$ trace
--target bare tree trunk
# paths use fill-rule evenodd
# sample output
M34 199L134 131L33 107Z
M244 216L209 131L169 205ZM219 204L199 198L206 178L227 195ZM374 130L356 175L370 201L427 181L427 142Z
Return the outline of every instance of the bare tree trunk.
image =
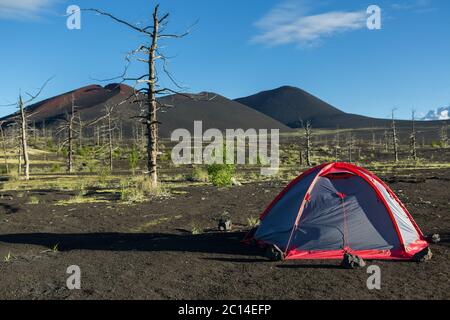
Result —
M79 125L78 140L79 148L81 149L83 146L83 125L81 117L81 113L79 111L78 118L78 127Z
M95 129L96 133L96 145L99 146L100 146L100 127L98 126L97 125Z
M299 119L304 130L305 138L305 158L307 166L311 166L311 145L312 127L310 121L306 121L306 124L304 123L302 119Z
M111 116L111 111L108 111L108 131L109 149L109 162L110 172L114 171L113 170L113 132Z
M149 71L148 94L148 108L149 108L146 121L147 131L147 151L148 161L147 166L151 181L154 187L156 187L158 183L157 176L157 153L158 133L157 112L156 89L156 81L155 58L158 45L159 27L158 10L158 6L156 6L153 13L153 31L151 35L151 44L149 52L149 58L148 65Z
M6 174L9 174L9 170L8 157L6 143L6 139L3 128L3 124L4 123L0 124L1 137L2 141L2 146L4 155L4 159L5 165Z
M384 138L385 152L388 153L389 151L389 143L388 132L386 129L384 132Z
M395 109L393 109L392 112L392 137L394 156L395 162L397 162L399 161L398 148L398 139L397 134L395 121L394 114Z
M75 109L75 102L73 94L72 96L71 111L69 116L68 117L68 142L68 171L69 173L73 173L73 161L74 149L73 151L74 129Z
M411 155L414 161L417 161L417 154L416 139L415 120L415 113L416 112L412 111L412 129L410 137L410 141Z
M123 141L123 122L124 121L120 120L120 126L119 131L120 129L119 134L119 140L121 144Z
M42 122L42 136L44 139L45 141L47 137L46 128L46 124L44 119Z
M375 151L376 143L376 136L374 131L372 128L372 149L373 153Z
M35 145L37 142L37 134L36 127L36 123L37 122L33 121L33 138Z
M336 132L335 141L335 161L337 162L339 161L339 157L340 141L340 134L339 127L338 127Z
M445 123L444 123L441 128L440 137L441 147L443 148L447 148L448 146L448 132L447 134L448 129L448 125Z
M351 132L350 131L348 138L348 149L349 155L348 154L349 159L349 162L352 162L353 158L352 160L353 146L353 136Z
M30 176L30 166L28 150L27 135L27 120L24 105L21 94L19 97L19 105L21 121L21 138L22 150L24 162L24 176L25 180L29 180Z
M18 176L21 176L22 172L22 148L21 143L18 147Z

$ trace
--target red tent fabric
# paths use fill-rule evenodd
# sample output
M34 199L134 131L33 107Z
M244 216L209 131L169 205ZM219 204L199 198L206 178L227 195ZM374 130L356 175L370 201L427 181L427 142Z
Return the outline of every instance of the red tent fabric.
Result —
M256 231L246 237L245 241L254 240L261 244L275 245L283 251L286 259L341 259L345 253L350 253L366 259L411 259L417 253L427 248L428 244L419 228L406 208L390 188L371 172L352 164L341 162L337 163L328 163L309 169L291 182L272 202L260 216L260 224Z

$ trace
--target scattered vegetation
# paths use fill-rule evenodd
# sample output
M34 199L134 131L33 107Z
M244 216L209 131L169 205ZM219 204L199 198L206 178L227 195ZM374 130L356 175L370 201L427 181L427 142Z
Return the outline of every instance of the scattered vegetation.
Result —
M231 186L236 172L236 166L229 164L210 164L207 169L209 180L214 186Z
M209 177L208 170L205 169L200 167L194 167L192 170L191 174L187 176L187 180L189 181L196 182L207 182L209 181Z
M35 205L39 204L40 202L39 198L35 196L31 196L29 199L29 200L28 204Z
M168 196L169 192L164 187L160 186L154 186L150 178L146 176L137 176L131 179L125 179L121 181L120 198L122 202L129 203L136 203L143 202L150 199L154 197L163 196Z
M8 263L11 262L14 257L12 256L11 252L7 252L9 253L4 257L4 262Z
M252 228L258 225L259 223L259 218L257 217L252 216L248 218L247 219L247 225L251 228Z
M197 235L202 234L202 229L198 226L194 224L193 223L191 230L191 234L193 235Z

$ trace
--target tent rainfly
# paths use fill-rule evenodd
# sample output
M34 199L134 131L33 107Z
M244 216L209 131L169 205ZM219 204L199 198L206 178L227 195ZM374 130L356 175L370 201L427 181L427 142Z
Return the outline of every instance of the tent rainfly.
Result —
M339 162L323 164L308 170L292 181L273 201L260 216L260 226L245 237L244 242L255 240L258 244L274 246L283 253L284 259L342 259L346 253L358 256L365 259L387 259L410 260L415 259L415 255L428 250L428 243L407 209L389 187L371 172L352 164Z

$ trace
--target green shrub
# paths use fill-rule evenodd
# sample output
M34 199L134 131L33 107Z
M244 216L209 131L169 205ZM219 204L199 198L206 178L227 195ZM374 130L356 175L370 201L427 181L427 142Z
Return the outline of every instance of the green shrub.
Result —
M113 158L116 159L121 159L123 154L123 150L119 147L118 147L113 150Z
M209 165L207 170L209 178L209 180L213 185L218 186L228 186L232 185L232 180L235 174L236 169L234 165L230 164L213 164Z
M91 153L91 149L87 146L83 146L79 148L78 148L76 152L77 154L78 155L84 158L89 156Z
M62 148L61 151L61 153L63 157L67 157L68 155L68 149L66 148Z
M208 172L206 169L198 167L194 167L196 168L193 168L191 174L190 173L187 177L187 180L195 182L208 182L209 177L208 176Z
M169 162L171 159L171 151L169 150L167 150L163 152L159 155L159 160L163 163Z
M128 162L131 170L134 176L138 165L139 159L139 153L138 149L134 146L130 151L128 154Z
M47 150L51 152L56 152L57 150L57 146L56 148L54 141L52 139L48 139L50 140L47 140L46 145Z
M3 166L0 166L0 174L7 174L6 166L5 165L1 165Z
M59 163L55 163L55 165L54 163L50 169L50 172L55 173L60 172L61 170L61 165Z

